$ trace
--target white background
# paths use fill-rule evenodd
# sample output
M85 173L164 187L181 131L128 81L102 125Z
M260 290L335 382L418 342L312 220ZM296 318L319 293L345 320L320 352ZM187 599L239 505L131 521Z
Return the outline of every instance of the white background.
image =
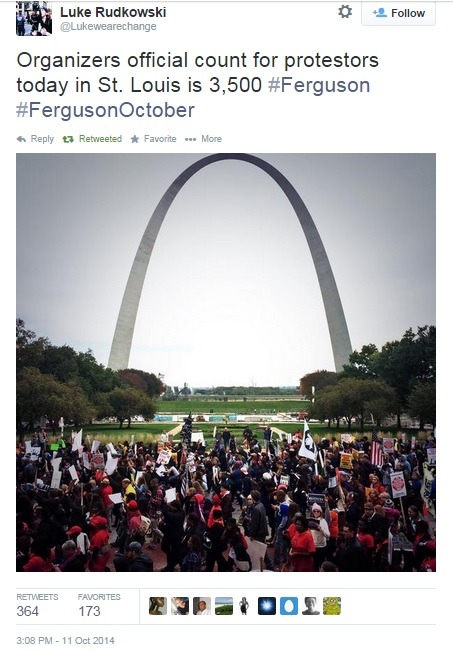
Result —
M451 276L448 263L451 210L451 122L450 113L452 3L437 3L436 27L402 27L381 28L361 27L359 5L352 2L353 16L348 20L337 17L338 3L166 3L174 18L160 22L158 31L140 39L131 33L118 34L58 33L55 2L53 40L45 43L46 53L63 53L65 48L91 50L103 54L155 49L185 49L202 53L248 51L270 52L274 54L354 51L379 55L381 65L367 73L375 90L369 95L332 96L323 98L260 94L259 98L211 97L205 94L196 102L202 109L192 121L179 127L180 137L218 132L225 136L223 151L318 153L377 152L433 153L437 154L438 308L440 330L438 435L442 452L446 446L447 422L446 373L449 361L446 343L448 331L448 280ZM445 501L439 498L438 542L439 572L434 576L419 575L353 576L342 575L334 582L340 596L353 597L353 588L363 586L362 600L354 605L354 612L344 616L344 626L299 631L233 630L219 626L186 631L191 638L202 638L200 646L211 646L215 638L218 651L253 645L278 632L274 646L292 646L301 641L320 648L359 646L373 652L400 646L432 647L437 639L436 650L447 651L445 611L448 563L446 552ZM14 107L20 99L13 88L17 72L14 62L19 45L12 29L14 8L11 3L1 3L3 76L2 112L4 239L3 278L7 288L4 360L8 371L13 371L13 288L12 277L14 241L14 152L68 152L64 146L20 148L16 140L19 134L51 133L58 137L68 132L68 124L57 121L36 121L14 120ZM4 567L8 575L8 621L15 621L14 587L56 587L67 583L65 576L15 577L7 571L13 567L12 540L5 540ZM407 588L403 599L400 626L380 626L369 620L370 613L382 615L382 624L392 624L396 609L371 588L376 586ZM83 576L82 587L147 587L149 579L112 576ZM245 578L253 587L278 593L284 578L277 574L256 574ZM185 627L177 631L155 630L153 636L165 645L187 646ZM117 650L140 646L144 636L138 627L121 628L123 644ZM244 581L244 577L236 575L225 579L201 577L206 592L224 582L224 589ZM284 583L321 587L320 575L306 579L287 574ZM414 587L437 587L436 598L425 601L410 591ZM181 588L182 576L175 575L168 579L152 577L152 584L165 582L167 588ZM7 433L14 428L9 413L14 400L12 388L4 410ZM113 152L112 147L74 146L72 152ZM217 152L209 146L194 148L188 141L177 152ZM131 134L130 123L117 125L104 130ZM440 461L439 480L442 489L449 468ZM60 201L56 190L37 201ZM66 627L66 634L88 632L88 628ZM20 633L41 631L45 627L21 627ZM13 524L12 506L8 506L5 520ZM42 39L28 46L40 52ZM132 151L127 143L114 151ZM12 443L8 437L7 456L11 455ZM332 68L322 77L335 78ZM146 132L139 124L134 130L139 134ZM152 151L170 151L166 148L155 146ZM412 607L407 614L407 601L413 600ZM65 71L60 78L68 78L72 72Z

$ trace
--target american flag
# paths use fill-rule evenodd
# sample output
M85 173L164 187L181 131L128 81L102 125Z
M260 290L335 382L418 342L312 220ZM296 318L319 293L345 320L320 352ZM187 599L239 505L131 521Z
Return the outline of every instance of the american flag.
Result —
M383 453L382 446L379 442L377 435L377 428L373 424L372 433L372 439L370 453L370 458L371 464L379 468L383 466Z
M187 493L188 485L188 468L185 464L185 468L181 477L181 487L180 492L181 498L185 498Z

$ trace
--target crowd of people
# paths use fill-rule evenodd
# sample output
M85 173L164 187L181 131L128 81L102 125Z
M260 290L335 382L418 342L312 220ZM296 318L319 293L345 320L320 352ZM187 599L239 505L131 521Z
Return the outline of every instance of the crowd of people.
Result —
M16 35L21 36L29 35L32 36L50 36L52 33L52 11L46 7L41 7L38 2L34 2L31 10L24 13L20 11L16 13ZM31 26L27 34L27 25Z
M44 431L36 432L27 448L24 442L17 443L16 561L17 571L117 571L157 571L156 558L165 556L165 566L158 571L202 572L252 571L251 549L254 541L268 546L260 561L261 569L278 572L331 571L344 572L435 571L435 480L430 483L429 497L422 496L428 449L435 449L434 435L419 443L396 440L394 450L383 454L381 466L373 465L370 454L371 441L366 435L349 442L340 442L336 437L324 438L318 445L323 454L313 460L300 455L302 432L274 443L265 431L258 439L248 427L236 438L227 427L210 449L200 442L124 443L93 448L86 439L78 449L63 438L51 449ZM390 473L402 471L407 495L392 499ZM352 454L350 469L341 469L343 453ZM116 461L114 471L106 469L108 459ZM58 483L52 482L57 471Z

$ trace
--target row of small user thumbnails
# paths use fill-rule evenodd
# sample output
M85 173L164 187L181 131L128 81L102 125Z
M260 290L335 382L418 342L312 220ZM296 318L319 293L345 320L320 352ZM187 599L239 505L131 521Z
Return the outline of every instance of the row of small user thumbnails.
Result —
M298 615L311 616L326 615L333 616L341 614L341 597L323 597L321 601L316 597L296 597L292 596L272 597L267 596L249 600L245 596L238 599L226 596L212 597L199 596L195 597L154 597L149 597L149 615L186 615L207 616L211 615L226 616L236 614L245 616L250 613L266 616L275 615L294 616Z

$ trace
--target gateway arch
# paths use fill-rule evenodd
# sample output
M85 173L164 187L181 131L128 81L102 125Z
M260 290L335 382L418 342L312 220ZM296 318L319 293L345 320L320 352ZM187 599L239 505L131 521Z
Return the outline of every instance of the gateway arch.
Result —
M114 370L126 369L128 365L132 341L140 299L149 262L160 228L173 201L186 182L199 171L209 165L226 160L237 160L249 163L261 169L276 182L288 199L296 214L303 230L311 253L319 283L328 325L336 371L340 372L349 359L352 349L345 317L334 276L321 238L309 212L297 191L287 179L273 166L264 160L251 154L216 154L204 157L188 167L176 178L162 197L150 219L138 248L125 289L118 317L109 358L108 367Z

